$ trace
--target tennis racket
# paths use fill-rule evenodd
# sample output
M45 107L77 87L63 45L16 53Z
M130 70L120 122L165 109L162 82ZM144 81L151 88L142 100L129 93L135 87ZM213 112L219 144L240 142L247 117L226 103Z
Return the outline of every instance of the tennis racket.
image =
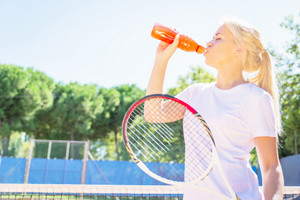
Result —
M122 125L123 137L124 144L130 156L137 165L146 173L153 178L159 181L167 184L183 186L192 186L204 179L209 173L213 167L217 166L223 180L232 198L222 194L217 194L224 199L239 199L231 187L222 169L217 153L213 136L207 124L198 112L186 103L170 95L154 94L141 98L131 105L124 117ZM213 192L216 196L216 192L205 188L200 188L208 192Z

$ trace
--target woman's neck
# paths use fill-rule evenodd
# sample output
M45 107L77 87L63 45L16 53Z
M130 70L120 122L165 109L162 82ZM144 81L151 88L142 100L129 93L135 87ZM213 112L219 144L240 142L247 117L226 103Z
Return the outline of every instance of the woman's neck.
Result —
M247 82L244 78L242 74L242 71L232 70L219 70L218 73L217 77L216 86L221 89L230 89L238 85L247 83Z

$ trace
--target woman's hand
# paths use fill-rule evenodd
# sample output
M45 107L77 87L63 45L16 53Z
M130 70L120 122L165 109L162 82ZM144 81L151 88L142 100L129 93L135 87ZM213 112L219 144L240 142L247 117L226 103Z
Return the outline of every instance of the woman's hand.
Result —
M160 63L167 63L168 61L174 53L177 48L179 42L179 38L180 36L181 35L177 34L172 44L164 43L166 42L161 41L157 49L156 56L156 61L158 61Z

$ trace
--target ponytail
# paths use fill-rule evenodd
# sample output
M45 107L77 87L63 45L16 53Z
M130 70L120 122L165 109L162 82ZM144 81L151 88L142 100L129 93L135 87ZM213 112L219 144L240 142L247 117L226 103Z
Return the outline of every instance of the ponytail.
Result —
M278 134L281 135L282 130L280 113L279 96L279 90L277 85L275 69L274 65L272 63L269 53L264 49L263 49L259 52L260 60L260 65L259 70L256 76L252 78L249 79L249 83L250 82L254 84L268 92L272 97L274 102L274 106L276 119L276 126Z

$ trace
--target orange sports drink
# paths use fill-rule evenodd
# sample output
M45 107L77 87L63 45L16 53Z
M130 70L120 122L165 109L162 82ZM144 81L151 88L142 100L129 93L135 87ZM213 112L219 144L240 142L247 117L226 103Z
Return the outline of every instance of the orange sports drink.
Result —
M169 44L173 43L175 37L179 32L175 30L161 25L157 23L156 22L151 33L151 35L152 37L160 40ZM189 37L185 35L180 35L178 47L179 48L185 51L190 52L194 52L194 51L200 54L204 53L205 49L203 46L197 44L194 40Z

